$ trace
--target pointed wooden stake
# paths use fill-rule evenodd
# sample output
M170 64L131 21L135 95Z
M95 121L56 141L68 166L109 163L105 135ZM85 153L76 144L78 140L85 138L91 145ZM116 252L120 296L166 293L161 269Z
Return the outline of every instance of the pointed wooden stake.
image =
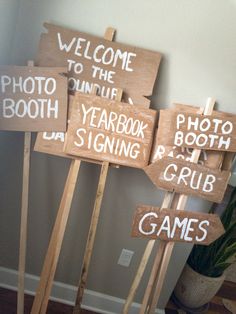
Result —
M153 249L155 242L155 240L149 240L141 260L140 264L133 282L131 287L122 312L124 314L128 314L131 305L142 278L144 272ZM170 192L166 192L165 195L161 208L166 208L170 207L173 196L173 193Z
M158 248L158 251L155 258L148 283L146 288L144 296L140 309L139 313L142 314L147 310L150 300L153 289L153 287L156 281L161 263L165 250L167 242L165 241L160 241ZM176 207L179 197L177 194L175 194L173 199L171 205L172 208L176 208Z
M55 273L58 260L63 239L68 218L70 211L72 201L76 184L81 161L79 160L72 160L71 163L61 202L56 219L53 230L48 249L44 263L39 284L31 311L31 314L42 314L46 313L49 298Z
M21 214L20 237L19 256L18 279L18 283L17 306L17 314L24 314L24 292L25 270L26 255L27 237L27 228L28 206L29 184L29 178L30 158L31 132L25 132L24 139L24 151L23 170L22 197Z
M83 261L82 268L76 299L75 305L73 310L73 314L77 314L81 313L81 305L82 301L87 280L90 263L91 258L93 249L100 212L104 191L105 189L106 179L109 167L109 162L103 162L102 164L99 181L95 201L89 230ZM112 41L114 37L115 33L115 29L109 27L106 30L104 37L107 40ZM116 98L117 101L121 101L122 97L123 91L122 89L117 89L117 93Z
M81 274L76 300L75 306L73 310L73 314L78 314L81 310L81 304L84 293L84 291L86 284L91 257L94 244L97 227L99 218L102 201L105 188L106 180L107 175L109 166L109 162L103 162L101 169L99 181L97 191L94 207L91 220L90 227L87 239L86 247L84 255Z
M25 132L24 139L24 146L23 169L22 191L21 212L20 234L19 253L18 276L18 282L17 305L17 314L24 314L24 296L25 274L26 255L27 239L27 229L28 207L29 183L30 156L31 136L31 132ZM27 64L29 66L34 66L34 62L30 60Z

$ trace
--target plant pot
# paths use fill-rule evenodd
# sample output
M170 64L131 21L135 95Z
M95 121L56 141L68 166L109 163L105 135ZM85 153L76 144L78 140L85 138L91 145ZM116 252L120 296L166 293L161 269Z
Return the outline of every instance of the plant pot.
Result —
M225 275L218 277L208 277L203 275L196 272L187 264L186 264L184 269L182 273L174 290L175 297L185 306L189 308L198 308L209 302L215 295L223 283L225 279Z

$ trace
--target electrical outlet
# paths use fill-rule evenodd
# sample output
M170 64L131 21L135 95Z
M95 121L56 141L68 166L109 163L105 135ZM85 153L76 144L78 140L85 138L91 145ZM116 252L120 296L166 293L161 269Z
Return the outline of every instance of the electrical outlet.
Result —
M126 267L129 267L131 260L133 256L134 252L126 249L122 249L120 256L118 260L118 264Z

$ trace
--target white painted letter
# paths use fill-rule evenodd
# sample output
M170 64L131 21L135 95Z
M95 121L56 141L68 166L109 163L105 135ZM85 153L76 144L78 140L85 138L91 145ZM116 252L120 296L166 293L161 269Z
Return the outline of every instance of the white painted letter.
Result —
M152 216L156 218L158 218L158 215L154 212L150 212L152 213L148 213L143 216L139 223L138 230L139 228L139 232L145 235L149 235L153 233L154 233L155 229L157 225L158 224L152 223L150 223L150 226L153 228L149 231L144 231L143 228L143 224L145 219L148 218L148 221L150 221L150 217Z

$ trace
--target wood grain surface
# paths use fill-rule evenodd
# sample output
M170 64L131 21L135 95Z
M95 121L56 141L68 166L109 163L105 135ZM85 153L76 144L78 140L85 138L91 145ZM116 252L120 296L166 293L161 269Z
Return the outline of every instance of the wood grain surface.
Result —
M71 115L66 136L65 149L65 153L96 160L104 161L127 166L141 168L148 164L150 152L152 144L152 140L156 117L156 111L130 105L120 102L103 98L98 96L82 94L78 94L73 101Z
M222 171L215 169L211 169L191 162L170 157L165 157L152 164L144 168L146 173L157 187L163 189L170 191L174 191L181 194L197 196L211 201L220 203L222 201L227 185L230 175L230 171Z
M115 99L117 87L123 89L125 102L134 103L142 106L149 107L151 101L144 96L151 96L156 78L161 58L161 53L126 45L101 38L77 31L47 23L43 24L48 32L41 34L37 59L37 64L42 66L68 66L69 74L69 88L72 92L77 91L90 93L94 84L98 87L100 96Z
M159 144L173 146L178 146L210 150L236 152L236 115L216 113L211 117L205 117L205 116L185 111L179 112L172 110L160 110L159 126L157 136L157 140Z
M65 131L67 122L67 105L68 101L67 88L67 79L66 75L67 71L67 67L57 67L53 68L43 67L21 66L0 66L0 130L21 131Z
M150 163L154 163L155 161L160 159L165 156L173 157L187 160L191 159L193 148L181 147L170 145L170 146L162 144L163 140L158 137L158 129L157 127L153 143L153 147L150 160ZM224 158L225 152L220 151L202 150L200 156L198 163L207 167L215 169L219 168L222 163ZM178 103L174 103L172 108L169 109L179 112L185 111L189 113L193 113L201 115L202 111L200 107ZM213 115L217 113L217 114L221 114L224 118L229 114L213 111Z
M166 241L194 243L204 245L208 245L214 241L224 233L224 228L218 215L187 211L182 211L170 209L162 209L155 207L145 205L141 205L136 208L133 220L132 233L132 237L139 237L155 239L160 239Z

